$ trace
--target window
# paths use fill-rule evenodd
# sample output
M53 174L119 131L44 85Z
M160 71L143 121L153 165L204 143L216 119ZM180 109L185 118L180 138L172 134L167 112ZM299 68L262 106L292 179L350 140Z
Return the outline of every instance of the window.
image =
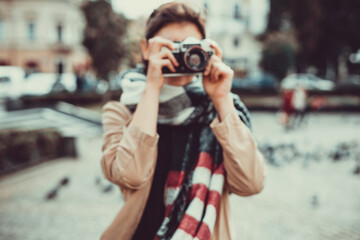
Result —
M240 13L240 8L237 3L234 7L234 18L236 19L240 19L241 18Z
M204 11L207 13L209 10L209 6L207 2L204 2L203 7Z
M0 19L0 40L6 39L5 38L5 22L4 21Z
M60 24L58 24L56 29L57 33L57 41L59 42L63 42L63 26Z
M5 84L11 83L10 82L10 77L6 76L0 76L0 85Z
M28 75L32 73L38 72L39 68L39 66L38 62L34 61L28 61L26 64L26 71L27 75Z
M36 27L34 23L33 22L29 22L27 26L27 34L28 40L32 41L35 40L36 36Z
M233 43L234 47L238 47L240 43L239 39L240 38L236 37L233 39Z
M0 66L7 66L11 65L10 62L9 62L6 60L0 59Z
M59 61L56 65L57 72L59 75L63 73L64 71L64 66L63 62Z

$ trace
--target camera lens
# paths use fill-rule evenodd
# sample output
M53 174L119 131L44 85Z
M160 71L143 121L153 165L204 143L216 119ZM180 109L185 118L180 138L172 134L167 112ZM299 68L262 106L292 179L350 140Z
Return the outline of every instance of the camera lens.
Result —
M199 56L199 55L195 53L189 56L189 62L191 66L199 66L201 63L201 56Z
M185 54L184 57L184 62L187 68L192 71L195 72L199 72L204 70L206 66L208 60L208 56L207 52L202 49L201 47L195 46L193 47L188 49Z

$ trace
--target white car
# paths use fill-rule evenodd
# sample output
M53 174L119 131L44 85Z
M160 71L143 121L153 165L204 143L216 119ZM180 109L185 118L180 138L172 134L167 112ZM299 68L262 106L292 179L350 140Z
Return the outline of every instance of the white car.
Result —
M25 72L22 68L14 66L0 66L0 99L9 98L17 98L21 96L22 94L22 90L24 83Z
M22 89L22 95L28 95L39 96L48 94L53 91L61 91L63 90L69 92L74 92L76 89L76 78L74 74L70 73L62 73L60 81L60 85L57 85L54 90L54 84L57 80L58 75L54 73L31 73L25 80L24 85Z
M311 74L305 73L307 74L291 74L284 78L280 86L284 89L294 89L299 86L306 88L304 89L313 90L330 91L334 89L335 85L333 81L327 80L322 79L312 74Z

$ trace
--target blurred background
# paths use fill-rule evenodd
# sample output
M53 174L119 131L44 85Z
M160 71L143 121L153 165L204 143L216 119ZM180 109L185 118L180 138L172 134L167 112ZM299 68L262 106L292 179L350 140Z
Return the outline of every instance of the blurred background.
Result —
M207 36L216 41L223 50L224 60L235 72L232 91L240 96L252 114L253 133L266 159L268 169L265 189L258 195L246 198L231 195L232 221L237 239L269 240L276 239L360 239L360 30L360 0L337 1L333 0L222 0L197 0L190 3L207 14ZM141 67L140 41L143 36L146 19L154 8L168 1L64 0L0 0L0 239L97 239L122 207L123 199L118 188L103 178L100 167L102 137L101 108L108 100L119 100L121 94L121 73L127 69Z

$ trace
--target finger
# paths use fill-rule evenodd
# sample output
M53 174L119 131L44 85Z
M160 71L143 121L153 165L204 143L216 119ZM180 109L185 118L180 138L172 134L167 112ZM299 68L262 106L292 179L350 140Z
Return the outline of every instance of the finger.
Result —
M216 82L221 80L222 78L222 76L224 72L222 68L223 67L218 66L220 67L217 67L214 73L214 81Z
M212 40L211 44L210 45L215 51L215 55L221 59L222 59L222 51L216 42Z
M232 80L234 72L233 71L231 68L223 63L222 62L219 66L219 75L215 74L215 79L216 77L217 81L222 80L225 78L228 78Z
M211 69L214 63L217 62L221 61L222 60L218 58L218 57L214 55L212 56L211 57L207 65L207 66L204 71L204 76L208 76L211 71Z
M216 82L220 80L221 80L223 74L225 74L224 65L222 62L217 62L213 64L213 68L211 74L211 78L212 82Z
M167 48L163 48L161 54L160 53L160 58L164 58L162 59L166 58L170 60L174 66L179 66L179 64L172 52L168 49Z
M211 78L211 82L215 82L215 73L217 72L218 68L218 67L216 63L213 63L213 64L210 75L211 75L210 80Z
M162 67L167 67L170 71L175 72L176 72L176 69L175 68L169 59L163 59L159 61L161 62L160 63Z
M166 47L171 50L175 49L174 48L173 43L171 40L169 40L158 36L150 39L149 40L149 46L152 51L157 52L161 51L162 46L163 47Z
M211 56L210 58L205 69L203 73L204 76L208 76L211 70L212 64L213 64L214 60Z

